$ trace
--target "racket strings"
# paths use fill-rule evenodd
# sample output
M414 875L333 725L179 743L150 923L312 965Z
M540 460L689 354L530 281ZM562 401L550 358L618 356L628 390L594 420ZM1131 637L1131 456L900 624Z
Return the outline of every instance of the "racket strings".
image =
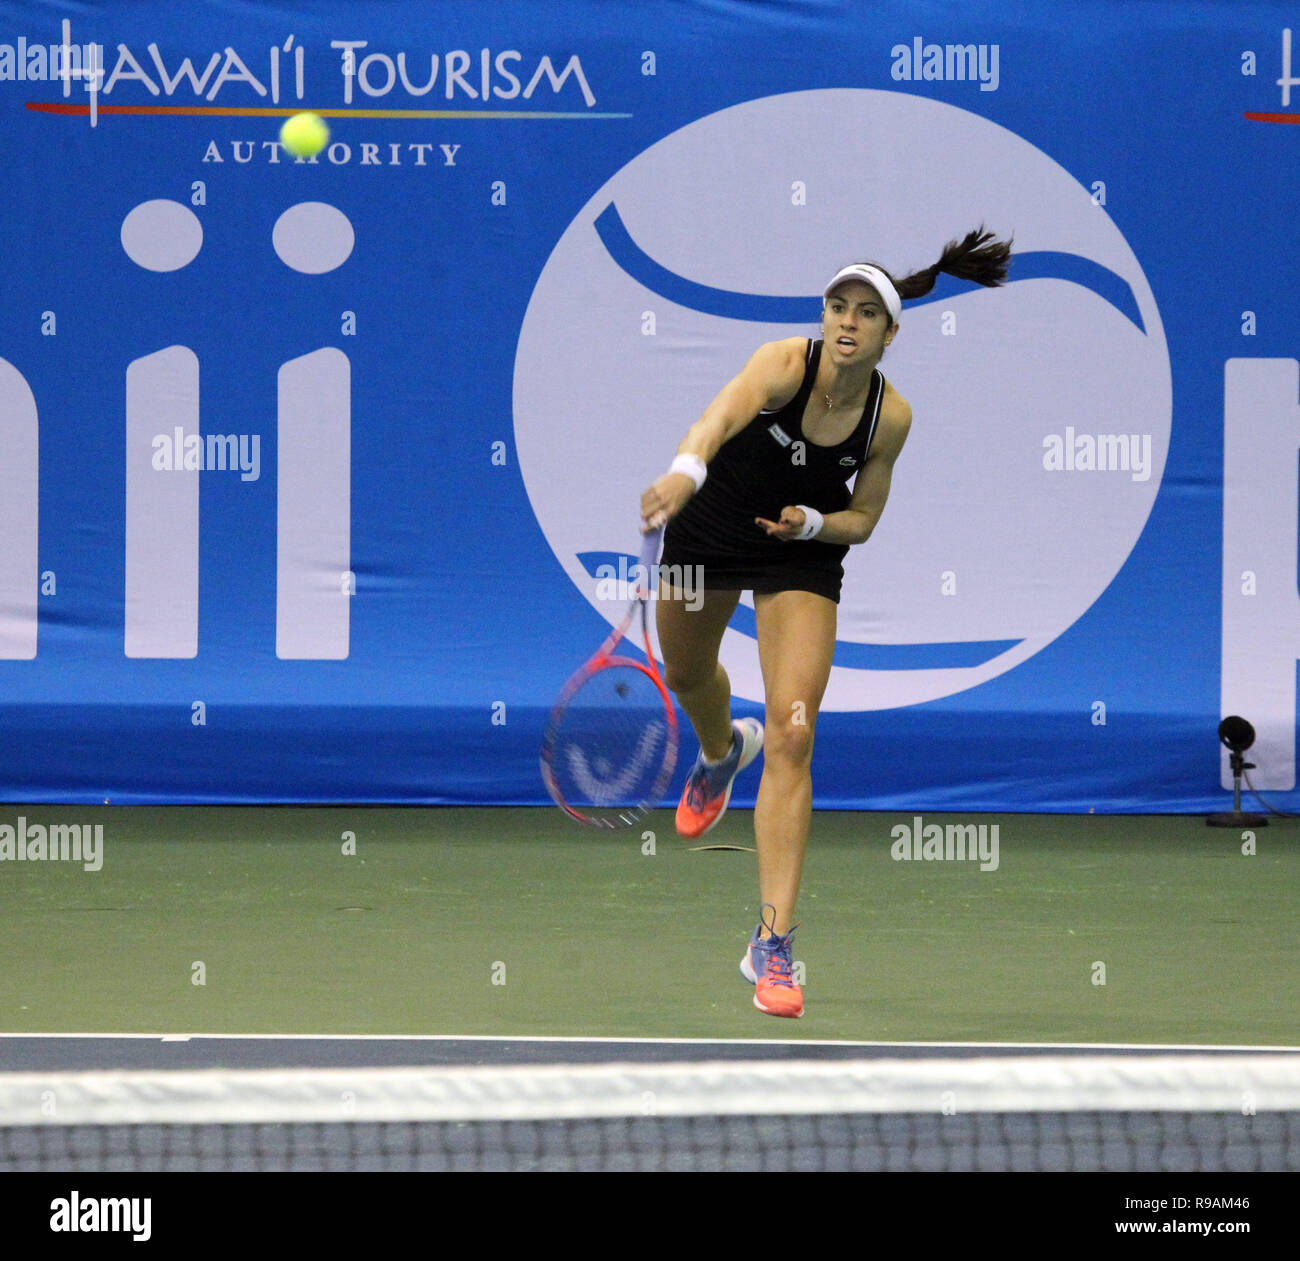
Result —
M661 691L645 671L635 666L614 664L595 671L572 696L554 721L548 742L548 760L558 793L567 805L595 821L614 821L621 812L649 806L664 791L676 749L674 726Z

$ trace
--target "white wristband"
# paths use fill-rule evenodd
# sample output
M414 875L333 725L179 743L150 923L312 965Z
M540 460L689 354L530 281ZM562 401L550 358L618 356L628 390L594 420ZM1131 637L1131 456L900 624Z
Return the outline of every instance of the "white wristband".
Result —
M824 524L823 514L813 508L803 505L796 505L805 515L805 523L797 538L801 541L812 539L818 535L822 529Z
M704 460L696 454L680 454L675 457L670 466L668 473L685 475L693 481L696 493L703 486L707 475L707 467Z

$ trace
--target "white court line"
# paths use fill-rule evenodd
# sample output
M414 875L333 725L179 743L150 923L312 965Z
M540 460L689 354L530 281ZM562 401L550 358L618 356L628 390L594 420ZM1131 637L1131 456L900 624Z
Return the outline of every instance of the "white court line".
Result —
M1300 1052L1300 1046L1187 1044L876 1041L790 1039L726 1039L534 1035L383 1034L223 1033L110 1033L80 1032L58 1033L32 1032L0 1032L0 1038L95 1039L147 1040L181 1042L204 1040L317 1041L375 1041L615 1044L799 1046L886 1048L982 1049L999 1050L1154 1051L1286 1053Z

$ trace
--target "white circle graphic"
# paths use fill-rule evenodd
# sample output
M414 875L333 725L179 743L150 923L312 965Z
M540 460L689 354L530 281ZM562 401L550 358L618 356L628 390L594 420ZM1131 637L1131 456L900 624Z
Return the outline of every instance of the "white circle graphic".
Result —
M915 704L959 693L1014 668L1058 637L1085 613L1123 566L1144 527L1159 488L1169 442L1171 391L1168 351L1154 298L1133 252L1104 208L1061 166L1014 132L946 103L882 90L824 90L759 99L699 120L660 141L625 166L582 209L558 242L535 288L521 329L514 384L515 439L527 492L546 538L572 581L609 621L623 609L599 597L588 554L635 552L638 496L667 466L686 429L761 342L795 335L818 336L821 286L844 264L871 258L900 276L935 262L944 244L982 223L1060 273L1011 283L904 308L899 333L880 368L913 407L914 420L882 520L868 543L850 550L839 613L837 656L823 708L869 711ZM605 248L595 222L612 205L642 255L686 282L739 294L808 296L806 322L772 323L702 312L685 289L635 279ZM732 628L721 650L737 696L761 700L763 688L754 638Z
M272 239L275 252L286 265L300 273L322 274L340 267L349 257L355 242L354 229L348 217L334 206L318 202L303 202L290 207L278 219L273 229Z
M189 208L173 200L157 199L139 204L127 214L122 224L120 236L125 253L138 265L150 271L163 272L175 271L189 264L199 252L203 241L203 231L199 219Z

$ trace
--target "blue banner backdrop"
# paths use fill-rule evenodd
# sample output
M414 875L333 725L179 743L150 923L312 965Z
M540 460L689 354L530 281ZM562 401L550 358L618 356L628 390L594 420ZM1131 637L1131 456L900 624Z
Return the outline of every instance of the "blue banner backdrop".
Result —
M215 0L188 5L0 4L0 195L5 227L0 339L0 791L8 800L544 802L536 755L550 701L620 612L619 565L636 550L636 501L708 401L763 340L817 332L821 284L840 265L866 257L905 273L981 222L1016 241L1011 284L993 291L948 282L906 309L882 366L916 416L880 528L850 559L814 769L819 807L1197 812L1222 807L1228 776L1214 732L1221 714L1239 711L1258 727L1256 783L1295 809L1300 340L1294 237L1300 126L1285 4L979 3L673 0L247 6ZM752 604L744 601L723 644L740 714L762 709ZM325 114L333 134L320 157L296 162L275 142L283 116L302 108Z

